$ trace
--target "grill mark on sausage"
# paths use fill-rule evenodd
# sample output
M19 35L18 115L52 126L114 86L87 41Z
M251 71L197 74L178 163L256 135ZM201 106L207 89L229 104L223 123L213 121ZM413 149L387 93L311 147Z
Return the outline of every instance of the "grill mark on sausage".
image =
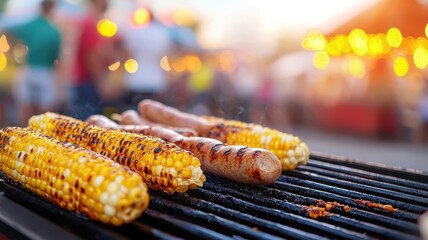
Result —
M197 145L197 149L200 150L200 148L202 148L204 144L204 142L200 141Z
M232 148L230 148L224 152L224 155L228 155L232 152Z

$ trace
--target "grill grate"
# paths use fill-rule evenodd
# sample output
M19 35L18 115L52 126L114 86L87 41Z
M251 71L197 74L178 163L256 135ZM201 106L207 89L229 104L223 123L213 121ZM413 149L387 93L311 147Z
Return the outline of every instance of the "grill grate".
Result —
M173 239L275 239L279 238L296 239L377 239L420 239L417 223L418 216L428 210L428 173L415 170L388 167L382 165L347 159L319 153L311 154L309 165L299 167L298 170L284 173L274 185L264 187L243 185L208 175L204 187L181 194L167 194L152 190L150 206L139 219L132 223L119 228L88 221L62 210L22 189L5 182L0 182L0 188L5 195L49 220L54 224L77 236L92 239L127 239L138 238ZM327 204L333 207L324 214L327 216L314 219L308 217L322 212L319 208ZM387 204L399 209L395 211L388 211ZM5 225L0 219L0 229ZM368 200L373 202L363 202L358 199ZM10 235L10 229L4 233ZM22 236L21 230L16 236ZM48 235L52 238L61 237Z

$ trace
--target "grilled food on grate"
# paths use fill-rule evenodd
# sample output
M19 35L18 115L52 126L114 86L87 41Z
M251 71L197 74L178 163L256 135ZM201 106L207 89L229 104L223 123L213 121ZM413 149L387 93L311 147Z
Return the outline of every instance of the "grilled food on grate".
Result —
M301 141L298 137L259 125L227 120L211 117L201 117L186 113L152 100L144 100L140 102L138 107L141 114L153 121L178 127L183 127L195 129L200 136L213 138L228 144L235 145L243 145L253 147L266 149L272 151L281 161L283 170L291 170L302 164L306 164L309 158L309 149L306 144Z
M169 129L174 131L184 136L189 137L197 136L197 134L195 130L188 128L171 127L171 126L150 121L149 120L138 115L138 113L134 110L128 110L126 111L125 111L121 114L112 114L111 118L117 121L121 124L126 125L144 125L160 127Z
M199 137L185 137L171 130L158 127L152 127L140 125L119 125L104 116L98 115L92 115L86 122L103 127L112 129L116 129L158 137L166 141L174 143L182 148L190 151L201 160L202 169L206 172L238 182L248 184L264 185L273 184L281 174L281 164L278 158L271 152L264 149L259 149L233 145L227 145L215 139ZM134 117L138 119L138 113L134 112Z
M183 192L203 185L205 177L200 166L200 161L193 154L178 147L174 144L168 143L158 138L125 132L117 130L110 130L98 127L73 118L53 113L40 114L29 119L29 127L42 133L55 138L61 141L70 142L104 155L121 164L129 167L141 175L148 186L153 189L159 189L168 192Z
M149 198L146 186L140 176L108 158L72 144L60 142L25 128L8 127L0 130L0 170L6 174L10 180L65 209L81 214L85 214L91 219L118 226L136 219L148 206Z

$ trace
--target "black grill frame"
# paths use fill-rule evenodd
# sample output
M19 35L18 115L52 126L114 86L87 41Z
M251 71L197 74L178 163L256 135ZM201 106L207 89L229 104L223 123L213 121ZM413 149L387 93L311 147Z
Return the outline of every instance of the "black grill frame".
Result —
M151 200L149 207L139 219L132 223L121 227L113 227L90 221L81 216L77 216L65 211L22 189L5 181L0 181L0 189L6 196L79 237L87 239L133 239L137 238L172 239L273 239L277 238L300 239L419 239L420 235L417 223L418 217L428 209L428 173L418 170L390 167L385 165L350 159L323 153L313 152L307 166L301 166L295 171L285 172L273 186L250 186L236 183L208 175L205 186L185 193L168 194L157 191L150 191ZM310 206L328 201L335 201L342 205L331 209L330 213L326 218L310 219L308 213ZM392 212L359 204L355 199L362 199L384 204L390 204L400 210ZM343 205L348 205L351 209L345 212ZM10 235L12 230L8 229L5 235ZM23 235L17 230L17 234Z

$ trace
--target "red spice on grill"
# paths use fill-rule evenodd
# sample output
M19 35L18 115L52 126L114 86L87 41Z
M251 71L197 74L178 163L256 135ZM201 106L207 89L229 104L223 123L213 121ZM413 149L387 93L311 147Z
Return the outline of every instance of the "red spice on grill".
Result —
M398 211L398 209L393 207L392 205L388 204L384 205L386 204L376 203L371 201L360 199L354 199L353 201L358 204L363 205L369 208L377 208L382 209L389 212Z
M306 212L310 218L315 219L319 218L323 218L331 215L331 213L327 211L324 207L320 207L311 205L310 206L306 206L302 207L302 211Z
M346 211L346 213L350 211L350 207L347 205L341 204L335 201L333 202L326 202L322 200L318 200L316 205L319 207L323 207L328 211L332 211L330 210L337 207L341 207L342 208L345 213Z

